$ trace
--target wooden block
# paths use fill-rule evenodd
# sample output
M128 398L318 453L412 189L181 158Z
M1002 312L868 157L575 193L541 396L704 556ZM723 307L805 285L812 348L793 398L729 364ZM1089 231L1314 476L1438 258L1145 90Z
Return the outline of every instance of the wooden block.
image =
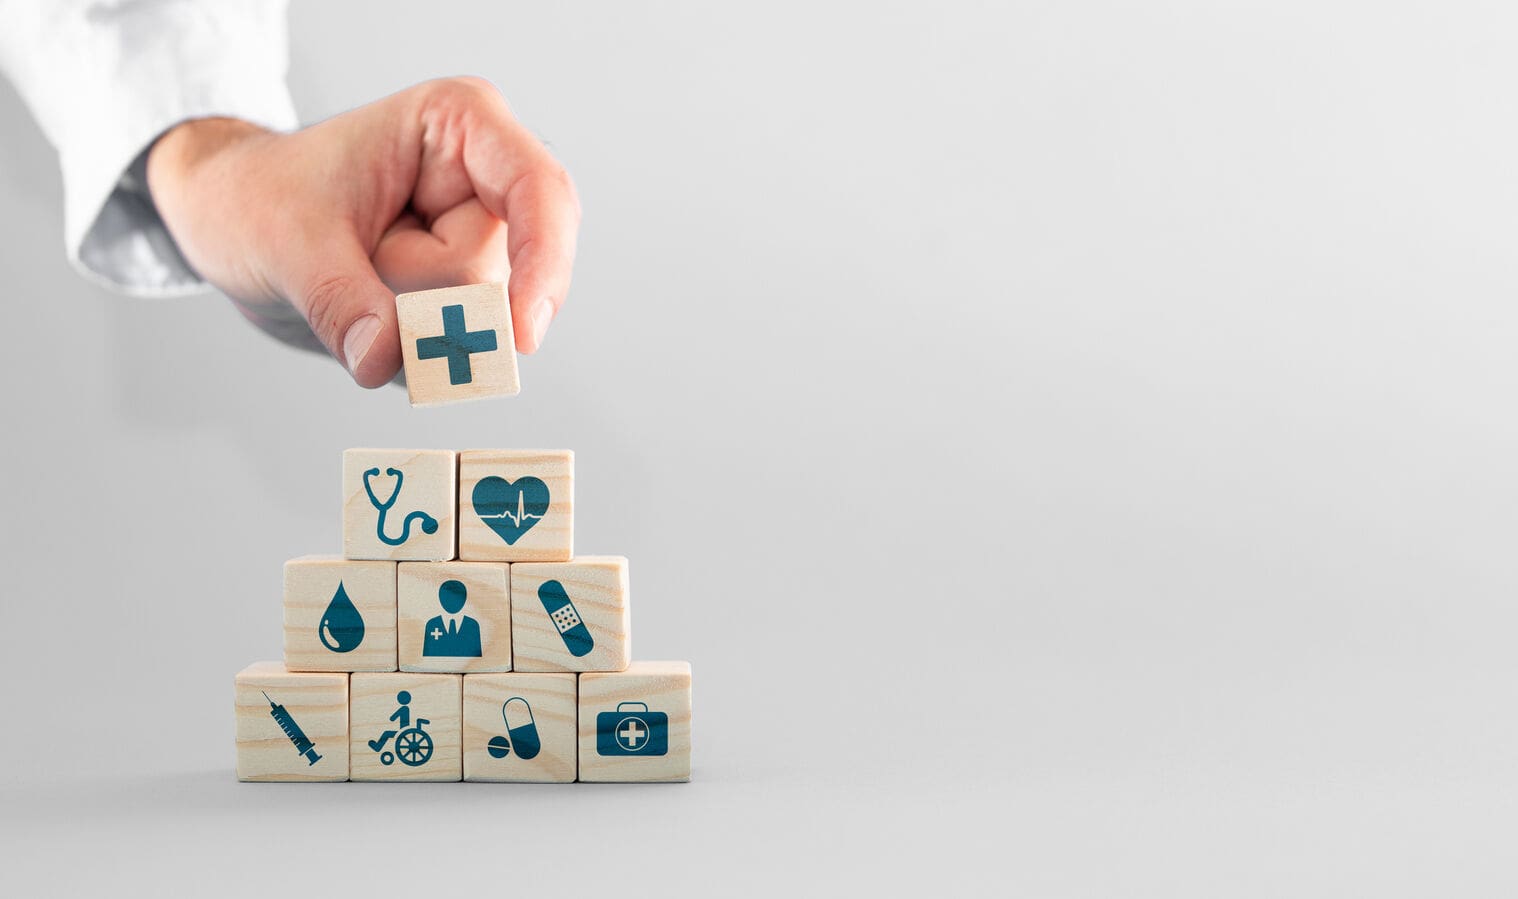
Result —
M577 770L577 676L571 673L468 674L464 678L464 777L465 781L565 783L575 781Z
M396 562L353 561L331 556L307 556L287 561L284 570L284 643L285 665L292 671L395 671L397 666L396 615Z
M349 774L348 713L349 674L341 673L291 673L277 660L254 663L235 675L235 702L237 774L240 781L346 781Z
M500 563L443 562L400 562L397 579L399 666L401 671L453 672L502 672L511 670L512 658L508 565Z
M396 298L403 362L411 405L430 406L494 396L510 396L520 392L512 322L506 287L503 283L485 283L401 294Z
M459 558L474 561L567 561L573 557L573 451L472 450L459 453Z
M353 781L459 781L462 776L462 679L459 675L406 673L356 674L352 675L350 691L350 768Z
M581 674L579 684L579 780L589 782L644 782L689 781L691 768L691 666L687 661L637 662L620 672Z
M449 450L347 449L343 458L343 525L344 555L351 559L437 561L455 557L457 454Z
M630 608L628 559L618 556L587 556L560 563L519 563L511 565L511 580L514 670L521 671L619 671L630 663Z

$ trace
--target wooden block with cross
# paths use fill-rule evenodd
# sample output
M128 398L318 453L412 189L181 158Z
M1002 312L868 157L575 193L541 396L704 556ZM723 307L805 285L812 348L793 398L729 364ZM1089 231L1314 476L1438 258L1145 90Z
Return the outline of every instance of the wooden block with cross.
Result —
M412 406L431 406L487 397L515 395L520 392L513 329L506 287L503 283L486 283L399 294L396 301L404 370Z

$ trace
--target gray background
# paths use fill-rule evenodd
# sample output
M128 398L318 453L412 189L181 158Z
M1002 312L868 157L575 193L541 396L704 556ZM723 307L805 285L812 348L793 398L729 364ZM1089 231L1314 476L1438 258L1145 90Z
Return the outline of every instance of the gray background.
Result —
M307 121L441 73L493 78L575 174L587 211L573 297L513 400L414 412L400 391L359 392L330 361L293 353L248 329L221 298L132 302L86 286L64 264L56 165L12 91L0 87L0 244L5 273L4 561L0 834L7 883L38 892L147 892L183 882L218 894L593 895L992 893L1047 896L1507 894L1518 885L1510 854L1518 810L1515 415L1518 19L1509 3L1028 3L1009 5L619 4L592 9L432 1L295 4L291 84ZM577 548L632 558L636 656L691 659L696 675L696 781L680 787L252 786L233 781L231 676L248 661L280 656L280 568L288 556L339 549L339 455L348 445L573 447L578 453Z

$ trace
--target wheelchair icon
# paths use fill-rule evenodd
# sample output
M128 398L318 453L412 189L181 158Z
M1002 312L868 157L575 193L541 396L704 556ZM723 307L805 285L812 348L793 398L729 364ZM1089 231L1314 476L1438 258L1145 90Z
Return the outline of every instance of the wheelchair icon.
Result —
M395 752L385 751L379 756L383 765L391 765L398 756L402 764L413 767L423 765L430 759L434 747L432 737L423 728L431 722L427 719L417 718L415 727L402 731L395 738Z
M405 765L411 767L421 766L431 759L434 749L434 743L431 735L424 728L431 720L418 717L412 727L409 706L411 697L408 691L401 691L396 695L400 707L391 717L391 721L398 721L401 729L384 731L378 739L369 741L368 746L380 755L382 765L390 766L398 759ZM385 748L394 737L393 751Z

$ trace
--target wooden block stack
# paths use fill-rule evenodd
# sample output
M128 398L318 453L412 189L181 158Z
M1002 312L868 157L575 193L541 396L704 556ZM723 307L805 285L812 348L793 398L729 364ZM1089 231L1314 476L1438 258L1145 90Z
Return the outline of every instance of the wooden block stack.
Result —
M687 662L632 662L627 558L573 555L573 454L568 451L465 451L348 449L343 459L343 556L307 556L286 562L284 576L284 662L256 662L235 677L237 773L243 781L343 781L614 782L687 781L690 775L691 669Z

